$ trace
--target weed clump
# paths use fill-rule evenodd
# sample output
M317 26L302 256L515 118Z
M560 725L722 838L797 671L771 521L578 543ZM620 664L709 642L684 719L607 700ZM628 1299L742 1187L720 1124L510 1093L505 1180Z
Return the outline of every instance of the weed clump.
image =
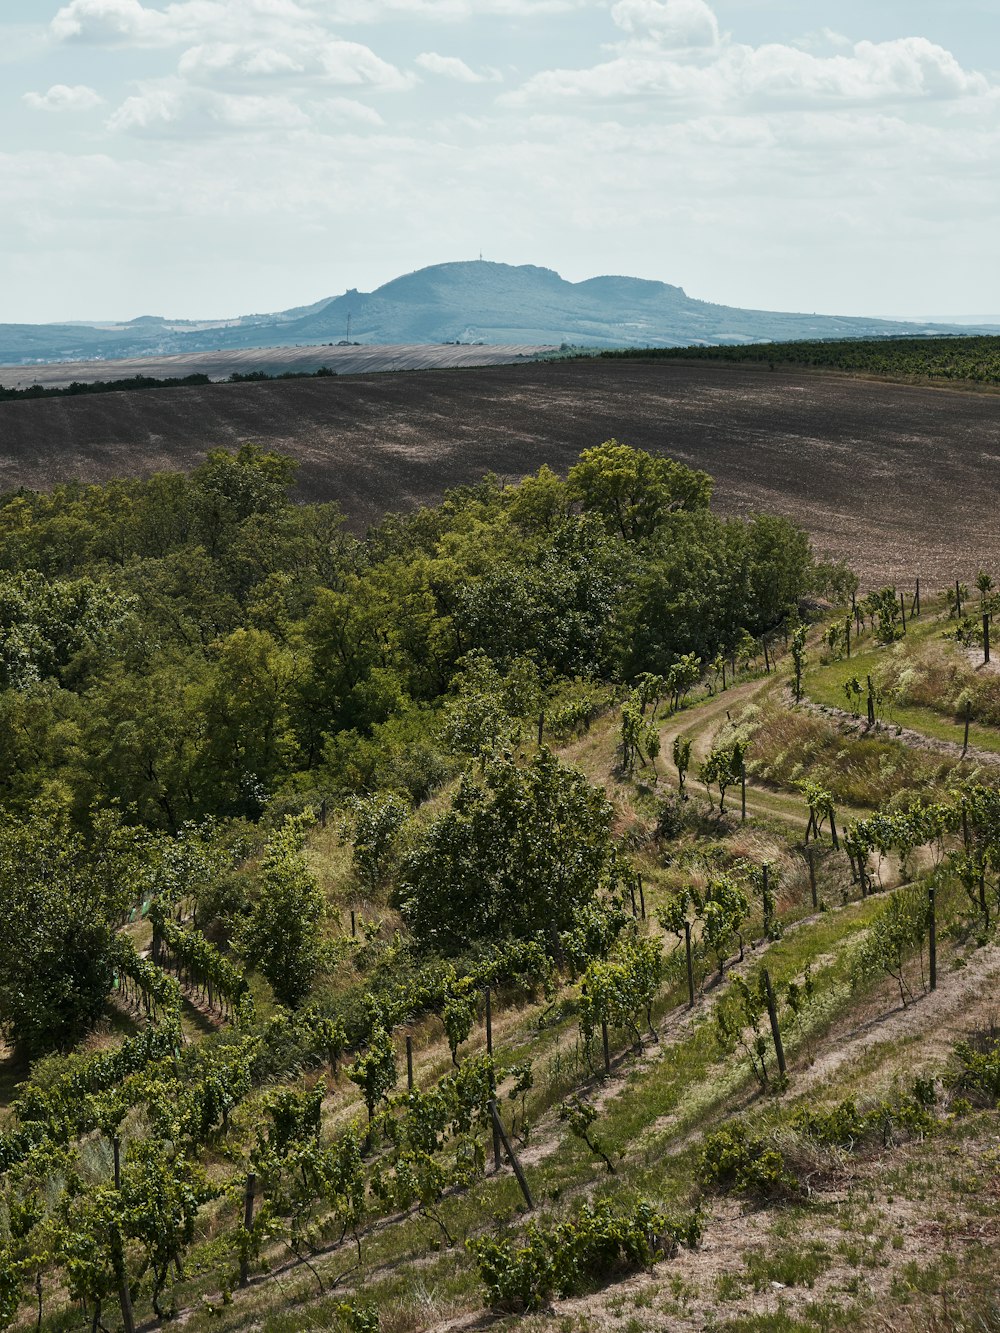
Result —
M697 1178L705 1188L742 1195L758 1203L775 1202L799 1197L803 1191L801 1183L790 1169L781 1150L772 1142L751 1134L741 1121L736 1122L708 1136L698 1157Z
M694 1248L701 1238L701 1220L697 1212L679 1220L670 1220L645 1200L626 1207L604 1198L592 1206L584 1204L574 1218L549 1227L530 1222L523 1238L486 1238L469 1242L492 1307L498 1311L519 1312L542 1310L555 1295L564 1298L595 1287L618 1273L651 1268L658 1259L673 1256L681 1244Z
M1000 1105L1000 1032L994 1031L987 1033L977 1034L969 1042L959 1042L955 1048L955 1055L959 1063L959 1068L948 1080L951 1089L972 1095L978 1103L993 1107Z

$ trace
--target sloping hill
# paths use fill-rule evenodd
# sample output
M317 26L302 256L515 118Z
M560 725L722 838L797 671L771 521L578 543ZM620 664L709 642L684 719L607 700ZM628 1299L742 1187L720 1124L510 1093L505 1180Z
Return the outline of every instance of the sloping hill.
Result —
M996 397L850 379L801 371L653 362L588 360L463 369L158 390L0 403L0 489L43 488L70 477L93 481L196 465L209 448L255 440L297 458L302 498L339 501L352 528L359 532L386 512L436 502L446 488L475 481L488 469L514 478L545 464L562 471L585 449L613 437L707 470L717 479L717 506L724 512L770 511L788 514L811 531L820 549L864 566L871 578L922 578L946 583L995 566L1000 422Z
M349 338L370 344L481 342L492 344L577 344L597 347L713 345L789 339L887 336L952 331L949 326L738 309L691 299L679 286L621 276L602 276L572 284L551 269L475 261L440 264L394 279L370 294L356 290L303 307L268 315L249 315L230 320L170 321L149 315L122 325L0 325L0 361L14 364L93 357L115 358L340 341Z

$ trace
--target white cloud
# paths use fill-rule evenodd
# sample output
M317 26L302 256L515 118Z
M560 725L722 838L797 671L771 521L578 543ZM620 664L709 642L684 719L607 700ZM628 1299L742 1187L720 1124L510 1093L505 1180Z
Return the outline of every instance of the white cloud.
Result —
M153 48L210 40L227 41L235 33L252 32L260 37L280 35L291 30L316 29L317 16L297 0L178 0L162 9L149 8L136 0L72 0L57 12L50 25L52 34L57 40L106 45L131 45Z
M105 45L133 45L151 48L216 40L223 43L237 34L268 32L276 38L293 30L326 31L332 22L371 23L399 16L456 21L486 15L533 17L591 7L603 0L175 0L161 9L145 5L139 0L70 0L54 16L49 29L57 40Z
M148 39L163 25L163 16L146 10L137 0L73 0L70 4L60 9L52 20L51 29L56 39L70 41L75 40L99 43L136 42Z
M382 128L386 122L376 109L354 99L343 97L334 97L319 101L312 104L314 110L318 117L337 124L352 124L359 127Z
M720 38L717 18L705 0L618 0L611 10L613 21L628 33L648 33L664 46L679 49L717 46Z
M414 76L405 74L379 57L367 47L357 43L336 39L325 44L320 54L320 59L325 77L331 81L347 86L368 84L387 90L401 90L413 86Z
M350 41L306 34L297 40L288 38L280 45L223 42L202 44L188 49L181 57L177 71L184 78L196 83L240 82L262 79L315 79L346 87L367 86L385 91L398 91L413 86L415 79L379 57L368 46Z
M522 87L500 99L510 105L571 98L625 99L651 96L715 108L774 104L800 107L817 104L899 102L997 97L998 91L983 74L965 70L952 53L924 38L913 37L878 43L857 42L850 55L821 56L788 45L770 44L754 47L725 41L709 60L680 60L675 52L644 47L626 49L614 59L583 70L554 69L534 75Z
M467 84L499 81L500 75L492 70L486 73L477 72L458 57L445 56L434 52L426 52L416 56L416 65L432 74L448 78Z
M232 42L195 45L184 52L177 67L182 77L200 80L223 74L256 77L304 73L305 66L301 58L289 51L262 46L239 45Z
M817 31L807 33L795 39L791 44L797 48L809 51L823 50L829 48L848 50L853 47L853 42L849 37L829 27L825 27Z
M109 118L108 125L111 130L152 138L178 138L205 134L289 131L307 128L311 117L289 97L237 95L192 88L178 82L165 81L147 87L125 101Z
M447 21L461 20L483 16L537 17L568 12L586 8L602 7L606 0L325 0L327 10L332 18L345 22L370 23L400 15Z
M68 86L64 84L55 84L45 93L27 92L23 98L24 102L33 109L48 111L84 111L92 109L102 104L104 100L96 90L86 85Z

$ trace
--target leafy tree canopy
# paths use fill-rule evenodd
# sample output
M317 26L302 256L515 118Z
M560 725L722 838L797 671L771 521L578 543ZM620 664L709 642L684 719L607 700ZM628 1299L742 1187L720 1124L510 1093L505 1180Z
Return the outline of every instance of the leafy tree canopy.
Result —
M582 774L560 763L545 747L523 768L508 755L491 759L480 778L466 774L450 810L432 822L425 837L404 866L398 904L419 941L446 951L458 951L473 942L543 934L556 950L558 933L572 928L579 913L599 892L615 888L620 870L611 839L611 807L602 793L591 787Z

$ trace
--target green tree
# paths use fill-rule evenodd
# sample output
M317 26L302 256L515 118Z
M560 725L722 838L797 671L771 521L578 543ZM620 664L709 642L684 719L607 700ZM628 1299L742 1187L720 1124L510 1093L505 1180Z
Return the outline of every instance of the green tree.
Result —
M373 1032L365 1050L347 1070L349 1079L359 1087L365 1100L369 1122L373 1119L375 1109L381 1101L385 1100L396 1084L398 1077L394 1047L390 1033L382 1026Z
M146 836L124 826L112 810L97 816L90 842L71 827L65 810L38 805L24 821L6 821L0 829L0 938L6 942L0 952L0 1022L14 1041L32 1055L73 1046L101 1016L113 982L116 954L116 932L135 896L143 893L150 874L150 852Z
M803 624L799 624L794 627L791 637L791 651L793 659L795 677L794 692L796 702L800 702L802 695L802 678L806 660L806 647L807 627Z
M743 747L738 743L712 747L699 770L699 776L709 791L713 783L719 787L719 812L723 815L726 791L731 786L741 781L744 761Z
M866 979L884 972L893 977L899 989L902 1006L906 1006L913 994L906 977L906 963L923 944L928 924L928 903L926 890L923 885L897 888L887 899L873 919L859 954L856 966L857 977Z
M301 816L288 819L269 839L261 859L257 893L247 917L240 926L238 941L244 956L264 974L280 1003L293 1007L300 1005L311 987L322 960L322 925L325 915L325 902L315 879L307 866L302 849L307 819Z
M393 792L379 792L372 795L355 798L350 807L354 873L359 883L371 893L375 893L387 884L398 867L400 838L409 818L410 810L408 803Z
M674 739L672 749L672 756L678 775L678 785L682 799L686 799L685 787L687 774L690 764L692 744L691 740L678 735Z
M295 464L290 457L264 451L249 442L233 454L225 450L211 450L205 461L192 474L193 508L197 533L211 557L220 556L242 522L257 514L275 514L289 504L288 491L294 478Z
M692 895L696 914L701 922L705 946L715 954L720 977L735 944L739 945L739 961L743 961L744 949L742 926L750 912L750 901L744 890L730 875L720 875L712 879L703 898Z
M203 759L205 778L215 790L215 809L250 817L259 815L277 778L288 770L296 756L295 736L291 724L291 702L297 667L293 655L266 632L240 628L220 642L213 650L214 661L211 682L203 701L205 736Z
M632 448L612 439L583 453L568 475L568 494L586 510L600 513L610 529L630 541L651 535L671 512L678 509L692 510L707 509L711 500L712 482L708 475L688 468L670 459Z
M558 932L571 929L580 911L603 889L616 887L620 868L611 837L611 808L602 792L590 786L582 774L562 764L544 747L523 767L506 755L489 761L480 780L467 773L449 811L432 821L422 842L404 864L398 905L421 944L453 951L477 939L529 938L541 931L558 952Z

